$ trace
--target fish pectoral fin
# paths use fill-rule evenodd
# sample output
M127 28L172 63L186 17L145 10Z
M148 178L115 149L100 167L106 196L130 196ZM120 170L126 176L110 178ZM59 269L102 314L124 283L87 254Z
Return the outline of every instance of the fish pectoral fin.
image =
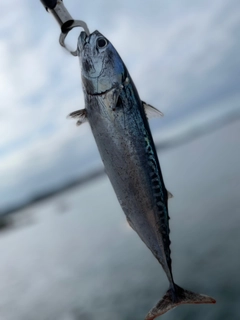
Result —
M171 192L167 190L168 198L169 199L173 198L173 194Z
M117 83L118 84L114 84L113 88L106 93L104 101L105 105L110 108L114 111L115 111L118 101L120 95L123 88L123 86L122 85Z
M163 117L164 115L161 111L150 105L143 101L142 102L147 118L149 118L147 119L159 117Z
M79 119L78 120L76 124L78 126L87 121L87 110L85 109L80 109L82 110L78 110L73 112L68 115L68 119L69 118Z

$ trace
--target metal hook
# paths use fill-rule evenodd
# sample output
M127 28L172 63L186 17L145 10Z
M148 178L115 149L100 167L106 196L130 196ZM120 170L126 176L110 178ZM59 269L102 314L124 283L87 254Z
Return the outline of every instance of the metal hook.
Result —
M63 25L61 29L62 29L62 33L60 35L59 39L60 45L64 47L67 50L74 56L77 56L77 50L73 51L69 50L66 46L65 43L65 39L67 35L70 30L76 27L82 27L88 36L90 33L86 23L84 21L78 20L72 20L71 25L66 27L68 28L63 31Z
M60 35L59 40L60 45L70 52L73 56L77 56L77 50L73 51L69 50L66 46L65 43L65 39L69 31L76 27L82 27L88 36L90 33L86 23L84 21L78 20L74 20L65 7L62 0L41 0L41 1L47 10L50 11L60 26L61 30L62 31Z

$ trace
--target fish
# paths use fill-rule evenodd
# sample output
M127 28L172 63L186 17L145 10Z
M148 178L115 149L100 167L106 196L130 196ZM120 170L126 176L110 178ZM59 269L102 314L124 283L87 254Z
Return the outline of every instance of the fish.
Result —
M168 205L168 199L173 196L166 188L149 124L149 119L153 117L162 117L163 113L149 104L141 100L133 81L122 59L110 41L97 30L89 35L82 31L78 39L77 52L80 61L82 84L86 108L72 112L69 116L76 119L79 126L88 120L107 174L130 227L135 231L161 265L169 281L169 288L161 300L147 313L145 320L152 320L181 304L211 304L217 302L212 297L183 289L174 282L172 270Z

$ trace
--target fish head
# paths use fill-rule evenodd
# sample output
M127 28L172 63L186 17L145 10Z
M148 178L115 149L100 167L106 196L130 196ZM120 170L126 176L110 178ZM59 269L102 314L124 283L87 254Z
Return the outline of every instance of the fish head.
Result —
M103 36L100 32L95 31L88 36L85 32L81 32L78 41L78 45L77 50L80 61L83 85L88 94L101 94L106 92L115 86L123 83L126 70L125 66L116 50L108 39Z

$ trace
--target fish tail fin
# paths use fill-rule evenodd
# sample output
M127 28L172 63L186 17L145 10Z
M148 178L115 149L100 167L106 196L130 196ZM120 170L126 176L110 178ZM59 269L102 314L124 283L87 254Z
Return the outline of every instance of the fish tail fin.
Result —
M150 310L145 319L146 320L152 320L159 316L176 307L179 305L184 304L212 304L216 303L216 300L209 296L201 294L197 294L193 292L184 289L174 284L166 293L160 301Z

